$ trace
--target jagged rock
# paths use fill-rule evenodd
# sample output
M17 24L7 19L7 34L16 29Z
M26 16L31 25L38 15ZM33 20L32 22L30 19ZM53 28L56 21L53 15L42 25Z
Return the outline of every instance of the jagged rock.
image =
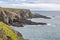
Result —
M40 18L51 19L51 18L43 15L37 14L39 13L32 14L30 10L28 9L10 9L8 8L6 9L12 12L14 12L21 16L21 17L26 19L27 18Z
M27 17L28 19L31 15L31 11L28 9L23 9L18 12L18 14L21 14L19 15L26 19Z
M7 8L0 8L0 21L2 21L9 25L16 26L20 27L19 26L23 27L24 24L35 25L41 25L39 24L44 25L46 25L46 23L40 23L32 22L31 20L27 20L27 18L45 18L50 19L50 17L45 16L38 14L32 14L30 10L28 9L19 9Z
M32 13L31 18L40 18L51 19L51 18L43 15L36 13L38 14L33 14Z
M12 26L19 27L24 27L22 23L16 22L12 24Z
M30 20L23 20L22 22L23 24L34 25L47 25L47 23L41 23L43 22L36 23L38 22L33 22Z

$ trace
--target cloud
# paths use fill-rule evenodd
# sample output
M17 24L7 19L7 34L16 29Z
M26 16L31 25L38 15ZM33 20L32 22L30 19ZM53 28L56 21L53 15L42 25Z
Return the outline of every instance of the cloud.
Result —
M0 0L0 1L4 1L8 3L55 3L60 4L60 0Z
M5 0L7 1L3 0L1 1L0 2L0 6L4 7L17 8L25 8L33 10L45 10L52 11L50 10L55 11L60 11L60 0L7 0L9 1Z
M0 1L0 4L5 3L4 1Z
M27 2L39 3L55 3L60 4L60 0L29 0L31 1L27 0Z
M2 8L3 7L7 7L14 8L25 8L33 10L45 10L50 11L48 10L52 11L50 10L55 11L60 11L60 4L48 4L44 3L36 4L29 4L23 3L25 4L3 4Z

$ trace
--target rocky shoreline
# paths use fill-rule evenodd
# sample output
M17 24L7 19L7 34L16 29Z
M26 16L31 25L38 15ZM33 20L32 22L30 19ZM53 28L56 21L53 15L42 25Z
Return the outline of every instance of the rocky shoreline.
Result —
M38 22L33 22L34 21L28 20L28 19L31 19L31 18L45 18L45 19L51 19L51 18L43 15L40 15L40 14L33 14L33 13L31 13L31 11L29 9L2 8L0 7L0 40L26 40L23 38L22 34L10 28L9 26L15 26L15 27L24 27L24 25L47 25L47 23L39 22L39 23ZM9 26L6 26L5 24L9 25ZM5 35L5 36L2 36L2 35ZM3 21L1 22L1 21ZM4 24L4 23L6 23ZM3 30L3 29L5 29ZM3 22L3 23L2 23ZM2 28L2 29L1 29ZM7 34L6 34L7 33Z
M42 23L38 22L40 23L34 22L30 21L32 20L28 20L26 19L35 18L40 18L51 19L51 18L43 15L37 14L32 14L30 10L28 9L20 9L8 8L0 8L0 21L2 21L7 24L10 25L18 27L24 27L22 26L26 24L27 25L46 25L48 23L44 23L40 22Z

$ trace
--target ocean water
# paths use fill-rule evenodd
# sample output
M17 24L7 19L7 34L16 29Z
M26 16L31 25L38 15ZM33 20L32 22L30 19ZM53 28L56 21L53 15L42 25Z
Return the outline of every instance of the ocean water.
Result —
M45 15L51 17L52 19L34 18L29 20L35 21L34 22L44 22L47 23L47 25L25 25L24 27L12 27L14 30L19 31L22 34L24 38L29 40L60 40L60 12L59 11L57 12L57 11L48 11L48 12L46 11L35 12L35 13L38 13L42 15ZM33 13L34 13L34 12Z

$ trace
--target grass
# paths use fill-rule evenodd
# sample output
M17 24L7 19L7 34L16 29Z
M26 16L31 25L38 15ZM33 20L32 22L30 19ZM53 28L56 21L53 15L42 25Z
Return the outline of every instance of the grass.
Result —
M12 40L17 40L17 36L16 35L12 30L11 28L10 30L10 27L2 22L0 22L0 28L4 28L2 29L4 30L6 34L10 36ZM2 40L1 37L0 40ZM4 34L3 35L4 37Z

